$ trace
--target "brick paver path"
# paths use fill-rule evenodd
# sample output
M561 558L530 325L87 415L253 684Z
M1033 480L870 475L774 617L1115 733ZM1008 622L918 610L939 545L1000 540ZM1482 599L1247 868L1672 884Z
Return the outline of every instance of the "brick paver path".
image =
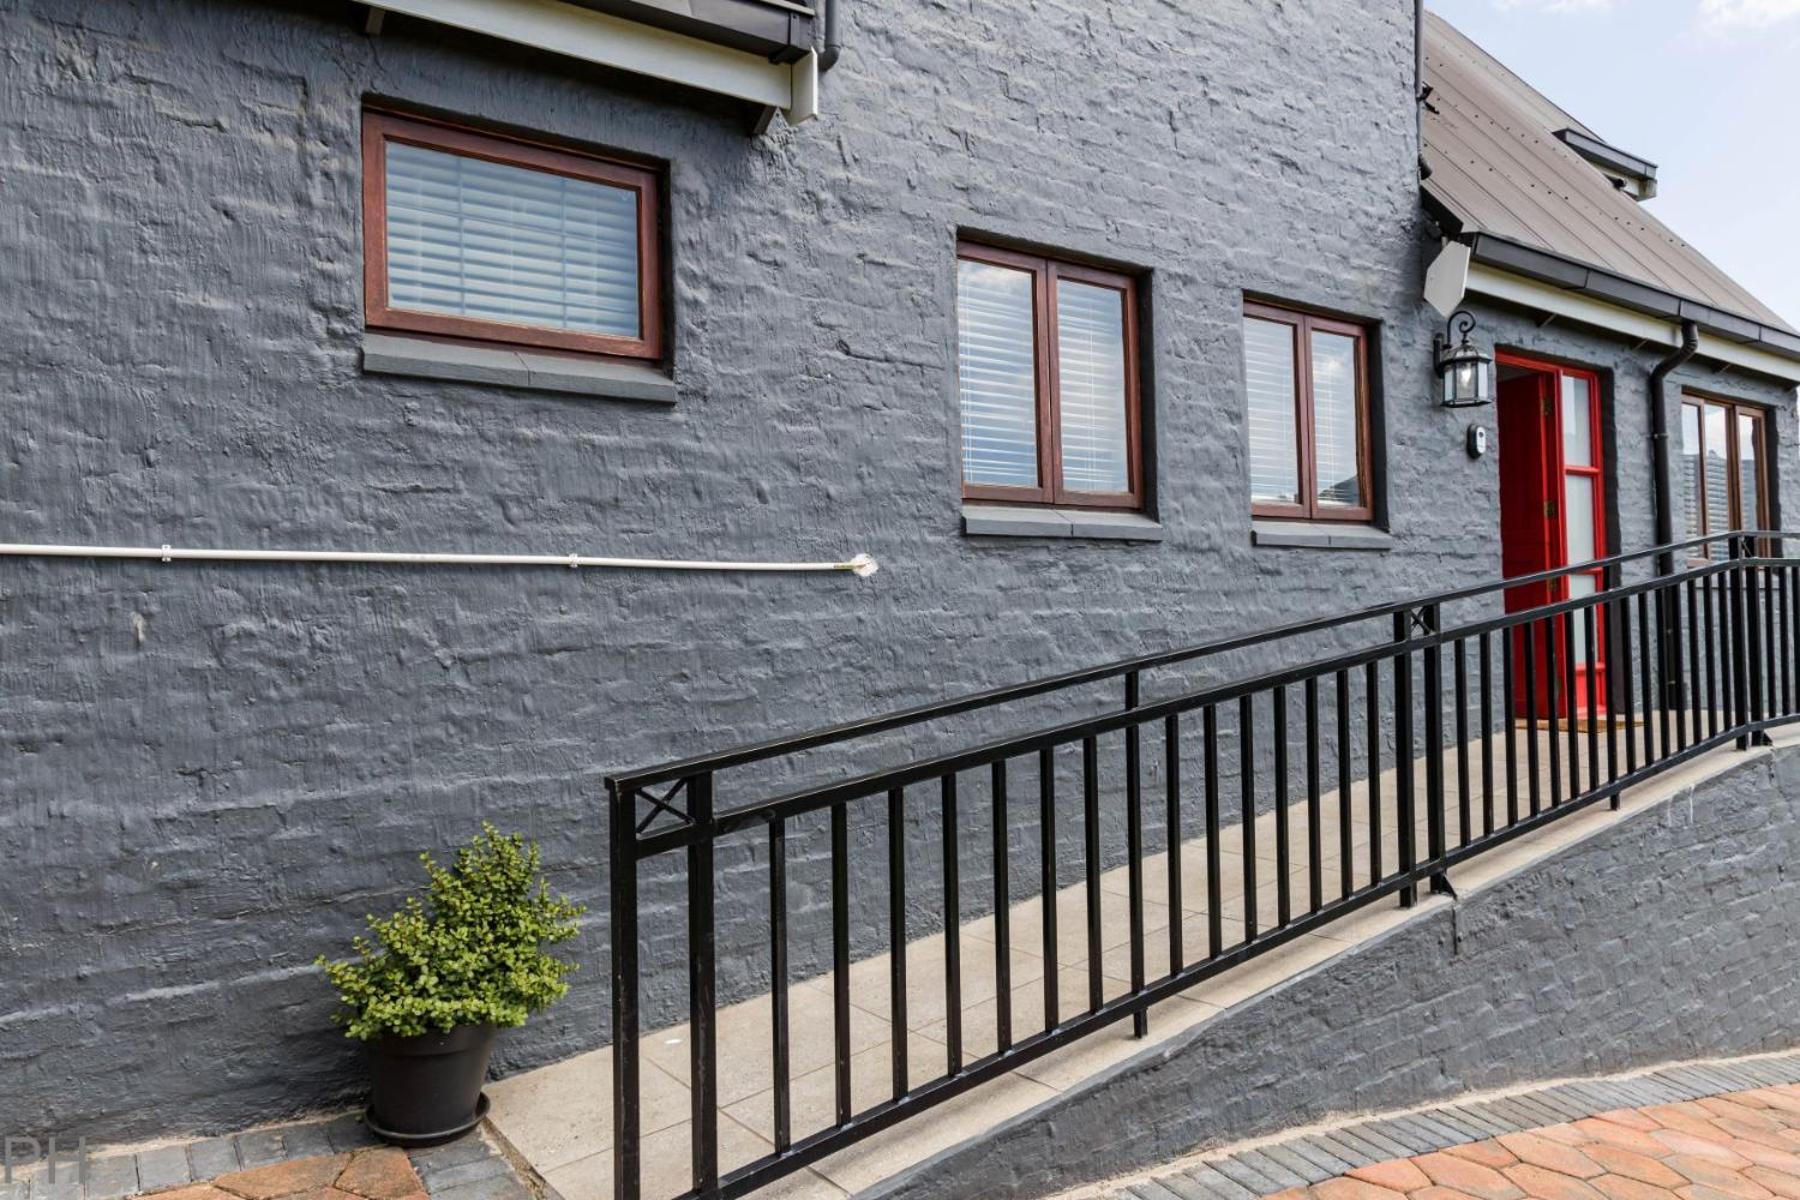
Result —
M1789 1084L1643 1108L1611 1110L1586 1118L1369 1165L1320 1183L1276 1193L1272 1200L1657 1200L1800 1200L1800 1087Z

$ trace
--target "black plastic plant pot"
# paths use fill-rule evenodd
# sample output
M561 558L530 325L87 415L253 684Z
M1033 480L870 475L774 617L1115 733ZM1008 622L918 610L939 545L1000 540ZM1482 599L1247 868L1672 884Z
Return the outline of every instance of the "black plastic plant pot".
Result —
M410 1037L392 1036L371 1041L372 1095L366 1121L371 1131L384 1141L405 1147L428 1146L453 1139L476 1127L489 1105L482 1090L497 1029L493 1025L470 1026Z

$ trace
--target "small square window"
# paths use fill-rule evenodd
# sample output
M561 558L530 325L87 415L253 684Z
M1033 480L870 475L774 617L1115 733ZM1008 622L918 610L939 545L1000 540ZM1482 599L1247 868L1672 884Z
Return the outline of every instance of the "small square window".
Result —
M962 437L963 494L966 498L1098 508L1142 508L1143 469L1137 352L1137 282L1127 275L964 242L958 249L958 360Z
M1244 359L1248 419L1252 512L1259 516L1368 522L1373 517L1372 444L1368 376L1369 334L1362 325L1251 302L1244 312Z
M596 156L371 110L364 115L365 298L367 327L444 335L535 348L571 350L641 359L661 357L658 177L648 169Z

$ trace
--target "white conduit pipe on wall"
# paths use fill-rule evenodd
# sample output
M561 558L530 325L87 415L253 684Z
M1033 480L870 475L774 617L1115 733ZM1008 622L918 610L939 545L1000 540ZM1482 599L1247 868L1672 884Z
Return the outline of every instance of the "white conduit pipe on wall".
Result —
M429 566L528 566L646 570L739 572L847 572L866 578L878 571L878 563L866 552L842 562L750 562L643 559L569 555L380 552L316 550L243 550L186 548L163 545L159 547L125 547L0 543L0 556L150 560L168 563L181 561L370 564Z

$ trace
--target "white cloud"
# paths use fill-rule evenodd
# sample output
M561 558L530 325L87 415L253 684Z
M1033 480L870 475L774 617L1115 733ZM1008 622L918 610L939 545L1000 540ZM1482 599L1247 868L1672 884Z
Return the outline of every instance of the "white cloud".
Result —
M1495 0L1496 6L1503 10L1527 10L1549 13L1581 13L1609 11L1616 6L1617 0Z
M1494 0L1494 7L1508 11L1527 9L1533 13L1606 13L1618 6L1618 0Z
M1800 17L1800 0L1701 0L1699 17L1702 27L1713 30L1724 30L1767 27Z

